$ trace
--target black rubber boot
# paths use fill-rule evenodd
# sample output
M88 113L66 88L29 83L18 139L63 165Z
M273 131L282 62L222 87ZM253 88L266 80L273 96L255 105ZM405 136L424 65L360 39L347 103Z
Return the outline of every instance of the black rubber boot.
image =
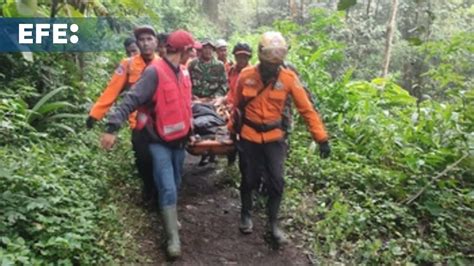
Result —
M204 166L208 164L209 163L208 158L209 160L209 155L202 155L201 158L200 163L199 161L198 166Z
M227 155L228 166L230 166L234 164L236 160L237 156L237 152L233 152Z
M253 232L253 224L251 218L251 212L253 203L252 202L252 193L242 193L241 191L241 201L242 205L241 212L241 218L240 222L239 229L243 234L249 234Z
M217 159L215 154L211 154L209 158L209 163L217 163Z
M281 197L269 197L267 205L268 211L269 225L269 229L272 237L276 244L280 246L284 245L289 243L288 237L285 233L279 226L278 217L279 209L281 201Z

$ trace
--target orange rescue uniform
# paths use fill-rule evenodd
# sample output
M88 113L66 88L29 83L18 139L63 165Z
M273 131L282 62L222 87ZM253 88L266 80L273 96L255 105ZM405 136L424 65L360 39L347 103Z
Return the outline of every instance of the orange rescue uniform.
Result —
M97 120L101 120L105 115L117 99L121 92L130 87L137 82L147 65L141 55L136 55L129 58L123 59L113 75L107 86L90 111L89 115ZM132 129L136 127L136 111L129 116L129 122ZM155 59L159 57L156 54Z
M230 70L234 64L232 61L228 60L224 63L225 72L228 73L229 73Z
M294 72L288 69L281 68L276 82L268 84L273 88L265 88L258 70L257 66L251 66L242 70L239 77L236 92L234 96L235 101L234 106L238 107L241 101L246 101L252 98L257 97L249 102L245 108L245 118L255 124L271 124L282 119L283 110L288 96L291 95L297 109L303 117L314 140L320 143L327 141L328 137L322 121L312 104L306 92L300 83L298 78ZM279 140L283 138L285 133L280 127L264 132L259 132L244 122L240 133L240 137L246 140L256 143L266 143Z
M226 96L226 100L228 104L234 105L234 99L236 92L238 81L239 75L240 73L243 69L239 71L237 69L237 65L233 65L227 73L228 79L228 84L229 88L228 92ZM251 65L247 65L246 67L250 66Z

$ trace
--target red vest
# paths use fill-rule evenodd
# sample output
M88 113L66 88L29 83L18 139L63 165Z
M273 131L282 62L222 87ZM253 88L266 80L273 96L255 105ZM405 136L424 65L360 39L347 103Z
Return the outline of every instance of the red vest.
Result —
M191 95L191 82L189 73L184 67L180 66L180 70L178 76L166 61L161 59L151 61L150 65L153 65L156 70L158 79L158 83L153 100L154 106L152 112L154 112L154 126L161 139L167 142L180 139L186 137L190 131L192 123Z

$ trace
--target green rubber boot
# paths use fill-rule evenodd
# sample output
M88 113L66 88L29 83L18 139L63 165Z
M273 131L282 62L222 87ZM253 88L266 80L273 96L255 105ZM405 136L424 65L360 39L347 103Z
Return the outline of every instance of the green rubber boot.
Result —
M242 204L241 213L241 218L239 228L240 232L244 234L249 234L253 232L253 224L251 219L252 199L252 193L241 193L241 200Z
M170 258L177 258L181 256L181 247L179 237L178 228L177 211L176 206L171 206L169 207L164 207L162 210L162 214L166 233L167 237L167 251Z

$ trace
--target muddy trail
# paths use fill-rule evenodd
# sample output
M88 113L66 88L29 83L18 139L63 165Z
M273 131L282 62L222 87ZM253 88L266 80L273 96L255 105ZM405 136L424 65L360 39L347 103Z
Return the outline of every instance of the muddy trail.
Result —
M165 251L164 232L156 208L143 206L138 188L123 190L122 197L123 204L119 206L123 224L128 230L127 236L136 248L134 256L127 256L121 263L126 264L179 265L307 265L311 263L303 250L294 247L298 245L293 238L291 245L281 249L276 249L269 244L265 235L265 219L263 207L257 207L253 216L254 232L249 235L242 235L238 229L238 224L240 212L240 203L238 191L230 180L227 167L218 167L213 164L203 167L196 166L200 158L188 155L186 160L182 186L180 194L178 213L181 225L180 234L183 256L178 260L173 262L167 261ZM224 159L219 160L224 164Z

